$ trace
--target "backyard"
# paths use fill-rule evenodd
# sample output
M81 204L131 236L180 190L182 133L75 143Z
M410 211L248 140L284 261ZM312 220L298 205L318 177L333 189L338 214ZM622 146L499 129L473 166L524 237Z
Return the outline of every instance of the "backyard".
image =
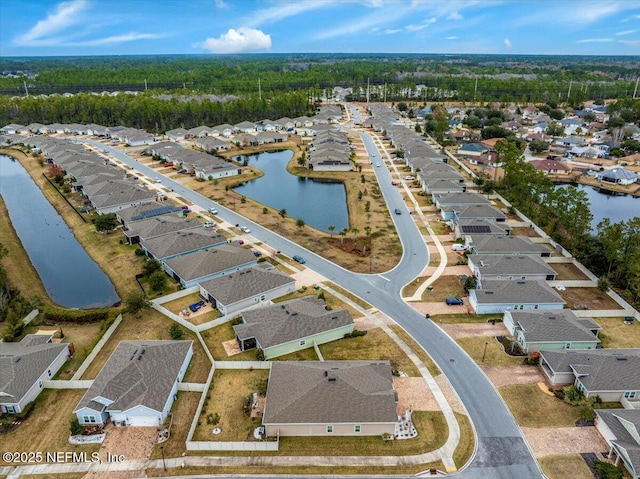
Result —
M526 427L542 428L563 427L569 427L574 426L576 421L580 418L580 407L569 405L559 398L545 394L536 384L519 384L501 387L498 390L509 407L519 425Z
M201 396L201 393L180 391L177 399L173 404L171 411L172 414L171 421L170 437L163 444L165 457L177 457L181 455L186 451L185 442ZM162 456L159 443L154 446L151 458L160 459Z
M590 280L577 266L570 262L568 263L549 263L548 265L552 267L556 271L557 275L556 280L560 281L569 280Z
M599 317L594 319L603 329L598 335L601 341L602 348L637 348L640 344L640 322L634 319L630 324L626 324L623 317Z
M623 309L609 295L594 287L580 288L573 287L567 288L563 291L557 291L566 302L566 306L571 309L607 310L612 310Z
M226 361L233 360L238 361L257 360L257 350L253 349L229 356L228 355L222 343L227 341L231 341L235 339L235 334L231 322L227 322L223 324L201 332L201 335L207 347L215 360L221 360Z

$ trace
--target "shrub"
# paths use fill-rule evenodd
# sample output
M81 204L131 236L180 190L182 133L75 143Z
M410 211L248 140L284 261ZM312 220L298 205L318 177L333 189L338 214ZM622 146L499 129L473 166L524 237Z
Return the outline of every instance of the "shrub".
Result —
M325 296L324 291L320 291L318 295L317 296L318 300L319 299L325 300Z
M105 320L108 316L108 311L68 310L60 310L52 309L46 311L43 313L44 321L50 323L60 323L64 322L81 323L92 323Z
M622 479L623 475L622 470L610 463L601 461L593 462L593 467L601 479Z
M172 323L171 327L169 329L169 334L172 340L178 340L182 339L184 333L183 332L182 328L176 323Z
M264 351L262 349L258 348L256 352L256 357L258 361L264 361L265 359Z
M153 291L160 291L166 286L167 278L164 272L159 270L152 273L149 277L149 285Z
M135 255L138 256L145 256L145 251L143 249L139 248L137 248L134 252Z
M137 313L148 306L149 304L145 297L144 293L141 291L135 291L130 293L125 300L125 311L133 314Z
M72 436L81 435L84 431L84 429L77 418L78 417L74 417L74 418L70 420L70 432Z
M365 336L367 333L367 331L362 331L354 329L351 333L344 334L346 335L344 337L345 339L350 338L355 338Z
M211 413L206 416L207 425L214 425L214 426L218 424L220 420L220 415L217 413Z
M595 420L596 416L595 411L592 407L588 406L585 406L580 408L580 418L588 421L592 421Z
M569 404L576 405L580 404L585 399L584 394L580 391L574 386L567 386L562 389L564 395L564 401Z
M242 317L236 317L230 321L232 326L238 325L243 323L243 321Z

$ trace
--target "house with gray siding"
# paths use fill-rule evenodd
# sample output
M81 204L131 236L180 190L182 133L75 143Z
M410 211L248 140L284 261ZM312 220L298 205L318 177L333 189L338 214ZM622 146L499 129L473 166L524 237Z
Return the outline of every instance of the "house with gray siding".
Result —
M138 340L120 342L74 410L79 422L84 425L104 425L109 420L120 426L158 427L162 425L168 416L178 390L178 383L182 381L193 354L193 341L179 341Z
M540 366L553 386L572 384L587 397L598 395L603 402L624 402L637 405L640 398L640 349L596 349L598 350L546 351L540 351Z
M270 359L293 352L340 339L354 330L354 323L348 311L344 309L332 310L327 310L324 301L313 296L307 296L302 298L291 300L255 310L246 311L241 315L243 323L233 326L241 351L258 348L262 350L266 359Z
M571 310L563 309L564 310L510 311L504 311L503 322L511 334L521 346L524 352L530 353L534 351L548 350L579 349L596 349L600 342L598 335L602 328L591 318L578 318Z
M541 257L532 255L484 255L472 254L468 256L468 265L477 280L478 285L481 287L483 281L488 280L501 280L516 281L533 280L552 281L556 279L557 273L554 269L542 260Z
M27 404L35 400L43 388L43 381L52 379L70 356L69 343L52 343L53 335L28 334L19 342L0 342L0 412L10 414L22 412Z
M540 309L559 310L564 308L565 302L560 295L543 281L509 281L485 280L482 285L482 289L469 290L469 303L477 314L502 313L508 310L536 310Z
M141 247L145 252L148 257L158 260L160 263L164 263L172 259L217 246L227 243L227 240L225 236L216 232L215 228L192 229L185 231L177 231L158 237L151 238L141 243Z
M506 254L529 255L535 255L543 257L551 257L551 250L544 245L535 243L529 238L524 236L504 235L506 236L488 235L477 235L473 234L465 237L465 242L473 254L483 254L481 255L496 254L502 255Z
M181 208L169 203L163 202L150 202L124 208L115 213L118 220L127 228L136 222L143 221L148 218L166 215L172 215L182 211Z
M199 284L200 290L200 295L211 303L212 307L218 309L222 315L232 314L257 304L263 304L279 297L295 292L295 279L281 272L268 263L261 263L256 266L205 281Z
M257 264L257 259L250 250L242 248L233 244L218 244L217 247L209 247L168 260L164 263L164 268L167 274L177 280L185 288L195 286L199 283L218 277L243 270Z
M146 241L153 238L178 231L184 231L203 227L203 223L194 218L186 218L176 215L164 215L149 218L135 223L124 231L124 234L130 244L134 244Z
M614 465L619 466L621 461L627 471L632 479L640 479L640 409L596 409L596 428L610 447L608 457L610 461L615 455Z
M392 372L389 361L281 361L272 364L268 382L263 420L267 436L379 436L386 434L393 436L398 418L396 410L397 394L394 388Z

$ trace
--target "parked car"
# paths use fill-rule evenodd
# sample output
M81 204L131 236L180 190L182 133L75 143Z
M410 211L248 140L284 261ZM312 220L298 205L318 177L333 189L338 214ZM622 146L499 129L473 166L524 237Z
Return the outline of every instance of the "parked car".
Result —
M377 162L376 165L376 167L380 167L381 166L379 162Z
M185 174L187 173L187 169L184 169L184 168L180 170L177 172L180 174Z
M251 232L251 231L248 227L244 226L242 226L241 225L240 230L247 234Z
M263 254L259 251L253 251L254 256L257 257L261 257L262 255Z
M406 176L405 180L410 181L412 181L416 179L414 178L416 177L410 175Z
M162 182L161 178L155 178L154 181L156 183L162 183Z
M199 302L191 304L189 307L189 308L192 312L196 312L197 311L205 305L205 302L203 301L199 301Z
M214 208L210 208L209 211L211 214L216 215L218 214L218 210Z
M175 165L171 162L167 162L163 164L163 167L172 167Z
M394 186L398 185L397 184L397 182L395 181L391 181L391 185Z
M189 208L190 207L186 205L182 205L181 208L183 210L188 210Z
M467 245L463 244L456 243L452 245L452 250L455 251L464 251L467 249Z
M447 297L445 301L447 305L463 305L464 303L462 298L454 297Z
M397 215L401 215L402 213L400 209L399 208L395 208L394 213Z
M305 264L305 262L306 262L302 256L298 255L294 255L292 258L292 259L300 264Z

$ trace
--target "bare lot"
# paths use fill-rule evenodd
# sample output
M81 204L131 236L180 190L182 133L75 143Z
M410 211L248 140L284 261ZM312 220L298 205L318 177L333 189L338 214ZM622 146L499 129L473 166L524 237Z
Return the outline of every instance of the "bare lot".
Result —
M568 309L582 309L586 305L589 310L608 310L623 309L612 298L595 287L590 288L566 288L566 290L558 292L562 298L566 301Z
M563 454L561 455L550 455L539 459L539 462L546 476L550 479L564 479L568 478L577 479L593 479L594 476L584 460L579 454Z
M640 322L635 320L630 324L625 324L624 320L620 317L604 318L594 318L596 322L602 326L603 330L598 334L603 348L637 348L640 344Z
M556 279L561 281L564 280L589 280L589 278L576 266L572 263L552 263L548 264L558 273Z

